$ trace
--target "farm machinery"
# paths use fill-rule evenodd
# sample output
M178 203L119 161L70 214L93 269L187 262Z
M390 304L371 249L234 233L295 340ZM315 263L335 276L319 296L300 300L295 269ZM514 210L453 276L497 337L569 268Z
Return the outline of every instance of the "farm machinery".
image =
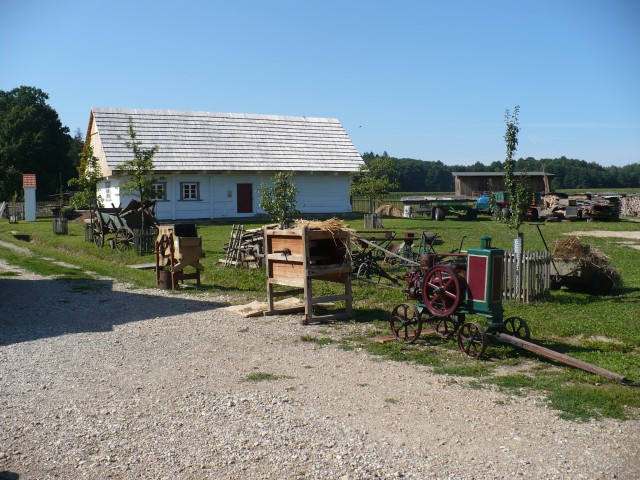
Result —
M403 303L396 306L390 316L390 329L395 338L408 344L415 343L421 335L426 324L430 327L423 333L432 333L442 338L456 338L459 351L466 356L477 358L482 356L490 342L512 345L553 360L625 383L630 381L623 376L530 342L530 328L524 319L516 316L505 318L502 302L502 287L504 256L504 250L491 247L491 237L483 236L479 248L469 248L467 252L447 253L442 254L428 253L421 256L419 267L409 273L404 291L408 300L416 301L417 305ZM485 317L486 327L477 322L467 320L467 315Z

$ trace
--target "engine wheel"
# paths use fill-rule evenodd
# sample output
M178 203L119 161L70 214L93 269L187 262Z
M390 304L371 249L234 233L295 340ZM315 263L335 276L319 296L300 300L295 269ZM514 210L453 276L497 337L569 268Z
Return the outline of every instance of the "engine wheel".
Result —
M448 339L452 337L458 329L459 325L457 321L452 318L453 317L447 316L449 317L435 318L432 324L436 334L440 337L444 339Z
M483 327L476 323L472 322L467 322L460 328L457 334L457 338L458 348L461 353L472 358L479 358L485 351L487 344L487 339Z
M530 340L530 329L528 325L525 320L520 317L510 317L503 321L507 334L524 340Z
M445 317L451 315L455 311L459 304L462 296L461 282L458 276L450 267L444 266L434 266L426 273L422 288L423 300L428 310L434 315L441 317Z
M408 304L400 304L395 307L392 312L390 318L390 329L395 338L402 341L406 344L413 344L420 336L422 328L422 321L415 307Z

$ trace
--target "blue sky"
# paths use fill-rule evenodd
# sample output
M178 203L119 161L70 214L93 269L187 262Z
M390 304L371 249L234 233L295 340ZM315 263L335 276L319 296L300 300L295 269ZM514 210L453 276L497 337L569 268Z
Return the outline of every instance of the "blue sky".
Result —
M64 125L86 132L91 106L251 113L339 118L358 150L460 165L505 160L504 112L521 105L518 157L555 158L562 155L608 166L640 162L640 0L431 1L323 0L272 1L58 0L0 0L0 90L10 90L21 85L35 86L47 92Z

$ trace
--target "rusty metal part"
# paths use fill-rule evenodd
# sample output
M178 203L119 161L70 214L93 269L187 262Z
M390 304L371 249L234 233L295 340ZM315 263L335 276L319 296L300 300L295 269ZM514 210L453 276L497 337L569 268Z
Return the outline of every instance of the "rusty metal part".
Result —
M504 323L506 331L505 333L514 337L526 340L530 340L530 329L528 325L524 319L515 315L514 317L510 317L504 320Z
M416 308L408 304L398 304L393 310L390 317L390 327L391 331L396 338L407 344L413 344L420 336L422 328L422 322Z
M616 373L552 350L508 334L494 333L496 334L486 334L489 338L521 348L557 362L572 366L601 376L612 379L624 384L632 384L633 382L622 375Z
M458 331L457 336L458 348L461 353L473 358L479 358L485 351L487 344L487 336L482 326L474 322L467 322L462 325Z
M434 315L441 317L445 317L453 314L458 307L463 296L463 291L459 277L453 269L448 266L442 265L437 265L430 269L425 275L422 292L423 296L423 301L427 309Z

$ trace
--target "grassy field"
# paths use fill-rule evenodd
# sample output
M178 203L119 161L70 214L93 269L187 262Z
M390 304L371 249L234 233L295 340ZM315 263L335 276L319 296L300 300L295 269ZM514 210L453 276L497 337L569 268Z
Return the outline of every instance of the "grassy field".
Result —
M579 419L604 417L637 418L640 407L640 388L619 385L613 381L568 367L562 367L511 347L490 345L481 361L459 355L454 342L432 338L409 345L393 342L381 344L372 341L376 335L389 335L388 316L394 306L406 300L400 291L354 282L354 324L367 324L370 328L348 330L368 333L346 334L340 323L309 327L309 334L300 340L324 346L331 344L342 349L364 348L373 355L430 366L434 372L450 375L451 382L463 382L475 390L494 385L514 395L525 395L531 391L542 392L552 408L557 409L562 416ZM534 342L615 372L634 380L640 380L640 250L621 245L622 238L581 237L583 241L600 249L624 278L624 290L618 295L597 296L570 292L566 290L554 291L547 299L529 304L505 303L505 316L519 315L527 320ZM45 275L58 275L62 280L88 277L87 270L141 287L155 287L155 273L122 267L153 261L153 256L139 257L132 253L121 253L106 247L100 250L92 243L84 242L84 224L69 222L69 235L52 235L50 218L11 226L4 218L0 223L0 240L28 248L34 254L28 256L0 246L0 257L12 263ZM231 223L198 226L206 254L202 279L204 291L226 294L236 304L266 299L265 274L262 270L225 267L217 261L224 257L224 244L228 241ZM507 226L484 217L472 222L449 219L441 223L425 218L406 219L384 218L384 227L399 232L436 232L443 240L435 249L445 253L458 245L464 236L464 248L479 246L479 238L484 235L493 236L493 246L510 249L515 235ZM615 222L548 223L541 228L549 246L564 235L578 230L640 231L640 222L623 221ZM526 250L544 251L544 244L535 227L525 224L522 228ZM360 217L346 219L352 229L362 229L364 220ZM15 240L10 230L31 235L31 242ZM61 266L43 258L76 264L80 269ZM333 285L323 285L322 289L332 293ZM245 228L257 228L262 224L245 224Z

